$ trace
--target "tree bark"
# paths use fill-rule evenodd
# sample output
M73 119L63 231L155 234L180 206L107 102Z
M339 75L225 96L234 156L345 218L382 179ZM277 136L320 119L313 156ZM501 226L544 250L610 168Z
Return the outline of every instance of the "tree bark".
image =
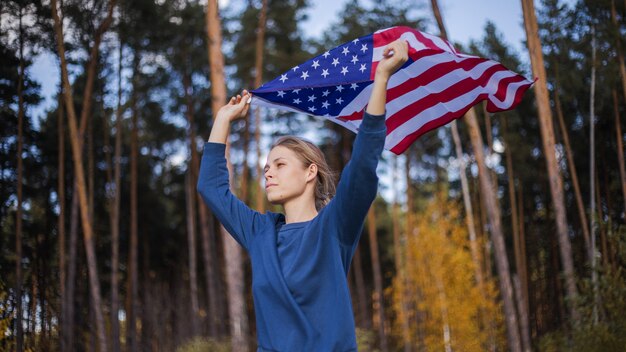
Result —
M259 106L254 110L255 114L255 136L257 161L256 166L256 172L258 179L256 183L257 190L256 193L256 203L257 211L264 213L265 211L265 195L261 186L260 187L260 182L263 178L261 163L260 161L261 157L261 112ZM256 43L255 70L255 88L260 86L262 82L263 66L263 47L265 40L266 19L267 5L267 0L263 0L258 25Z
M512 283L502 228L500 211L497 205L496 196L491 179L491 175L486 166L483 151L483 142L475 112L473 108L465 114L465 120L468 126L475 157L478 165L479 173L480 188L485 200L485 204L491 227L491 236L494 248L494 253L496 261L496 267L499 277L499 283L502 297L506 323L509 348L511 351L518 352L522 350L521 340L519 333L519 325L514 300Z
M60 88L58 99L58 192L57 190L59 206L58 229L59 272L59 289L60 297L59 320L60 331L59 332L59 339L61 352L64 352L68 350L67 340L68 330L66 310L67 304L66 283L66 256L65 252L66 248L65 227L65 134L63 121L64 117L62 95L62 88Z
M127 305L127 347L130 351L134 352L138 351L138 340L136 330L136 319L138 311L138 305L137 301L138 291L138 214L138 196L137 192L138 184L138 123L137 92L137 78L139 67L139 52L135 51L133 62L133 70L131 104L131 125L130 148L130 169L131 173L130 192L130 233L128 274Z
M228 301L232 347L233 352L248 351L248 320L246 312L242 252L241 248L228 233L222 225L220 231L223 237L225 254ZM224 61L221 49L222 42L221 23L218 13L218 7L217 0L208 0L206 16L208 50L210 71L212 106L214 117L221 106L226 105L226 88L224 74ZM229 148L228 141L226 154L232 188L232 165L229 158Z
M186 115L187 119L189 140L188 145L190 159L188 164L187 181L186 185L187 189L186 195L187 215L188 264L189 273L190 302L192 311L191 322L191 336L195 336L198 332L199 322L198 323L199 310L197 280L196 233L196 206L197 192L195 192L195 186L197 182L197 170L196 166L198 163L195 142L194 118L193 117L193 102L191 96L191 74L187 71L183 77L183 88L186 105Z
M368 318L369 314L368 303L367 297L362 266L362 262L360 252L360 244L358 244L353 257L353 262L351 267L354 272L357 293L358 301L359 312L358 317L359 326L360 326L368 330L372 329L371 320Z
M617 152L621 185L623 196L623 217L626 218L626 170L625 163L623 141L623 136L621 126L617 95L617 94L614 88L612 91L615 122L615 126L617 145Z
M384 293L378 245L378 241L376 227L376 217L374 204L373 203L369 210L367 217L369 240L373 275L375 290L375 297L373 300L374 320L373 318L374 327L377 328L379 335L381 351L385 352L388 350L384 327L386 319L385 320L384 303Z
M543 144L543 149L546 160L551 194L555 213L560 254L565 280L565 284L569 305L569 309L572 321L577 321L579 316L576 308L573 303L577 295L576 278L573 262L572 250L568 232L563 187L555 151L554 131L550 106L545 69L533 0L521 0L522 4L527 41L533 74L537 79L534 90L539 114L541 135Z
M72 151L77 181L82 223L83 225L85 249L87 257L90 285L90 289L96 317L96 327L99 347L101 351L106 351L107 347L103 315L102 316L100 289L97 271L97 264L95 255L94 236L92 226L89 220L88 211L84 172L75 111L73 103L71 87L69 81L65 57L63 33L59 17L57 11L57 4L56 0L52 0L52 12L56 36L58 53L61 61L61 68L63 80L63 87L66 106L68 114L71 138Z
M622 52L621 45L620 35L616 35L616 48L615 50L617 54L620 75L622 87L622 91L624 95L624 99L626 100L626 66L624 62L624 57ZM615 27L616 33L620 33L619 30L619 25L617 21L615 2L616 1L612 0L611 3L611 19L612 23ZM626 6L626 0L624 5Z
M517 281L514 281L514 288L516 292L518 313L519 313L520 328L522 347L524 351L531 351L531 344L530 340L527 302L528 292L522 289L528 285L521 283L526 281L526 268L524 259L525 255L522 251L522 247L519 226L518 214L516 198L515 185L511 148L511 144L505 141L505 147L506 167L508 182L509 199L511 211L511 225L513 233L514 250L517 272L518 276ZM507 122L504 118L502 124L505 135L507 129Z
M22 156L23 150L23 131L24 105L23 88L25 72L25 64L23 55L24 47L24 35L22 19L23 6L20 6L19 21L19 43L19 54L20 58L18 84L17 95L18 93L18 120L17 143L17 181L16 190L17 196L16 225L15 229L16 239L15 243L16 249L16 281L15 286L16 312L16 317L15 321L16 327L16 351L21 352L24 350L24 337L22 321L23 314L22 311L22 192L23 170L23 160Z
M578 211L586 247L589 252L590 244L590 238L589 229L586 212L584 207L575 165L574 158L569 138L569 134L566 128L560 100L558 82L554 95L555 103L555 107L561 133L565 147L567 160L571 179L573 187ZM558 72L557 74L557 81L558 79Z

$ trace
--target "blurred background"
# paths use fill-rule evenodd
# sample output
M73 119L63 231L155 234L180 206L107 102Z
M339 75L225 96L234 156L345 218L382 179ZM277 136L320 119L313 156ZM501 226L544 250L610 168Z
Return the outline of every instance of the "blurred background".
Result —
M455 123L424 135L399 157L385 150L379 166L379 195L370 211L348 276L360 351L623 351L626 344L626 181L623 121L626 108L626 69L624 63L626 2L617 0L356 1L258 0L202 1L164 0L5 0L0 5L0 351L255 351L256 332L249 259L202 203L195 190L200 156L211 128L214 111L242 89L253 88L304 61L342 43L387 27L401 24L448 38L459 51L499 61L511 70L538 81L515 110L490 115L482 102ZM338 175L349 160L354 134L332 122L299 114L254 108L247 119L232 124L228 151L233 190L249 206L260 211L282 211L265 202L261 169L272 141L279 135L294 134L315 140Z

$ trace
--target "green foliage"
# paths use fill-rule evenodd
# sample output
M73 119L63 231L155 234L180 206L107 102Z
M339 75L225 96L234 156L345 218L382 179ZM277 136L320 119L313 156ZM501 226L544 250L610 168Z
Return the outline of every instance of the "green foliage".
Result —
M613 245L617 246L617 259L622 265L614 268L604 266L598 270L598 288L596 292L592 281L589 277L580 281L581 290L575 303L581 315L580 321L574 322L571 331L564 329L546 335L539 341L539 350L547 352L569 350L575 351L604 352L622 352L626 343L626 284L626 274L623 264L626 263L626 226L621 226L615 233L610 235Z

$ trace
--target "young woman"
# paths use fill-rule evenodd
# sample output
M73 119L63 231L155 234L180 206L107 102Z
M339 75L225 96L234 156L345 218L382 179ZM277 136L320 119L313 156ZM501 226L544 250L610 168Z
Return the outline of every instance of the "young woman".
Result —
M245 90L218 111L209 140L205 145L197 188L206 203L236 241L248 251L251 261L253 279L252 288L257 323L258 351L291 352L295 351L340 352L357 351L354 320L347 280L348 269L362 231L364 220L377 192L378 179L376 169L386 136L385 117L386 90L389 77L408 60L408 47L406 41L398 40L388 45L377 67L371 96L354 143L352 157L342 174L334 196L335 189L332 175L321 151L311 143L296 137L284 137L277 140L272 147L265 166L266 193L269 203L283 205L284 214L269 212L262 214L249 208L230 192L229 177L225 157L225 144L231 122L246 115L250 96Z

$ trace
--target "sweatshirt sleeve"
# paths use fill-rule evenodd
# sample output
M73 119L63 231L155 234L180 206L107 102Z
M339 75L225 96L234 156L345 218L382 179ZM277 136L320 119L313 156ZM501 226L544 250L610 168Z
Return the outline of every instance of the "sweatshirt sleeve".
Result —
M237 242L247 250L255 232L260 226L264 215L251 209L231 192L229 181L229 175L226 163L225 154L225 144L208 142L205 143L198 180L197 189L206 204L216 216L226 229Z
M384 146L386 134L385 115L372 115L365 113L354 143L351 158L342 172L335 196L332 201L328 204L330 213L338 227L339 242L347 246L353 246L359 237L362 226L368 211L377 194L378 180L376 169Z

